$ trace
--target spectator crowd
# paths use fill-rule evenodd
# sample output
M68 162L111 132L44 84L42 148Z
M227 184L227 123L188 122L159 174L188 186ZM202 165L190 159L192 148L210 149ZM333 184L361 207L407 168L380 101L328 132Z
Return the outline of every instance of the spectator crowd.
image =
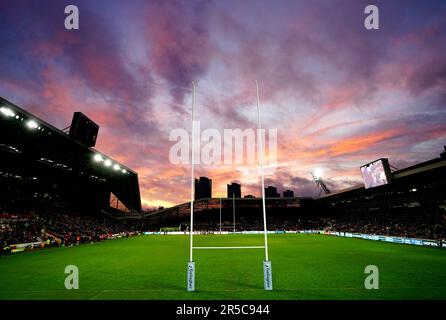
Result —
M335 216L325 217L317 215L313 216L269 216L267 223L268 230L320 230L381 235L427 239L445 239L446 233L446 214L421 212L420 210L395 210L391 212L360 212L353 214L339 214ZM0 219L0 253L12 245L17 244L37 242L43 242L47 245L60 246L67 246L95 242L118 236L129 236L140 233L141 229L140 223L134 224L123 224L109 218L103 217L80 216L67 214L51 215L18 215L14 218ZM241 215L237 215L235 225L235 231L263 230L263 220ZM196 231L214 232L220 230L220 222L209 216L203 215L197 217L194 227ZM233 231L234 227L233 220L222 219L222 231ZM181 230L188 231L188 223L183 223Z
M133 224L125 225L105 217L92 217L61 214L59 215L30 215L22 216L18 215L13 218L4 219L0 219L0 253L12 245L25 243L42 242L56 246L67 246L95 242L107 239L113 236L130 236L140 232L140 226Z
M269 216L267 222L268 230L321 230L368 234L377 235L383 235L412 238L429 239L446 238L446 214L432 213L414 209L408 210L403 209L390 212L360 212L353 214L340 214L333 216L326 217L317 215L313 216L302 216L298 217L286 216ZM263 230L263 219L254 219L242 216L236 217L235 226L236 231L259 230ZM215 219L203 218L197 217L197 221L194 224L194 229L198 231L209 230L218 231L220 228L220 223ZM222 220L222 230L227 231L232 231L235 223L231 220Z

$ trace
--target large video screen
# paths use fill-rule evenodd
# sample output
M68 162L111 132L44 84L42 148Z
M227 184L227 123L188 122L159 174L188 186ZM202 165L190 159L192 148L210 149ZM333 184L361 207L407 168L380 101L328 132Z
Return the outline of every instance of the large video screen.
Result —
M364 183L365 189L384 185L390 183L390 169L389 164L387 159L379 159L375 161L361 167L361 171Z

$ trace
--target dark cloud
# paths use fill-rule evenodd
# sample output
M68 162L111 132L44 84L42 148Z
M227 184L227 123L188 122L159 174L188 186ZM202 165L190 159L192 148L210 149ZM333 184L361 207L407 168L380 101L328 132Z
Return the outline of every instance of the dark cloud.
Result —
M208 22L207 18L213 3L209 1L189 1L180 0L176 1L151 1L146 9L147 15L147 28L146 32L150 47L151 66L156 74L167 82L171 94L176 102L182 102L185 94L190 90L192 81L197 81L206 71L211 57L212 45L208 30Z

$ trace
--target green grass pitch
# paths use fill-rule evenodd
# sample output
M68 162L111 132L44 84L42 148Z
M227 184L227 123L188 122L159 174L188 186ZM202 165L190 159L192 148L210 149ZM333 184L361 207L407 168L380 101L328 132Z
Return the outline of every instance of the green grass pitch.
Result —
M196 292L186 292L186 269L189 251L189 236L142 236L126 239L120 239L76 247L54 248L0 257L0 299L306 299L446 299L446 251L441 249L317 235L287 234L269 236L270 256L272 263L274 291L263 291L263 266L264 253L262 249L232 250L195 250L196 274ZM204 235L194 237L196 246L253 246L262 245L263 235ZM379 290L365 290L364 285L366 265L375 265L380 269ZM66 265L76 265L79 269L79 290L66 290L64 286L65 276L64 270Z

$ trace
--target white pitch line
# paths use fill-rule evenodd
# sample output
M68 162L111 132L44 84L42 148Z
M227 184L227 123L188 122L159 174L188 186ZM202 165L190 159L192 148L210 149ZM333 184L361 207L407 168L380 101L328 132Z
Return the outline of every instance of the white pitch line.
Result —
M220 246L218 247L193 247L193 249L263 249L266 247L262 246L251 246L233 247L224 247Z

